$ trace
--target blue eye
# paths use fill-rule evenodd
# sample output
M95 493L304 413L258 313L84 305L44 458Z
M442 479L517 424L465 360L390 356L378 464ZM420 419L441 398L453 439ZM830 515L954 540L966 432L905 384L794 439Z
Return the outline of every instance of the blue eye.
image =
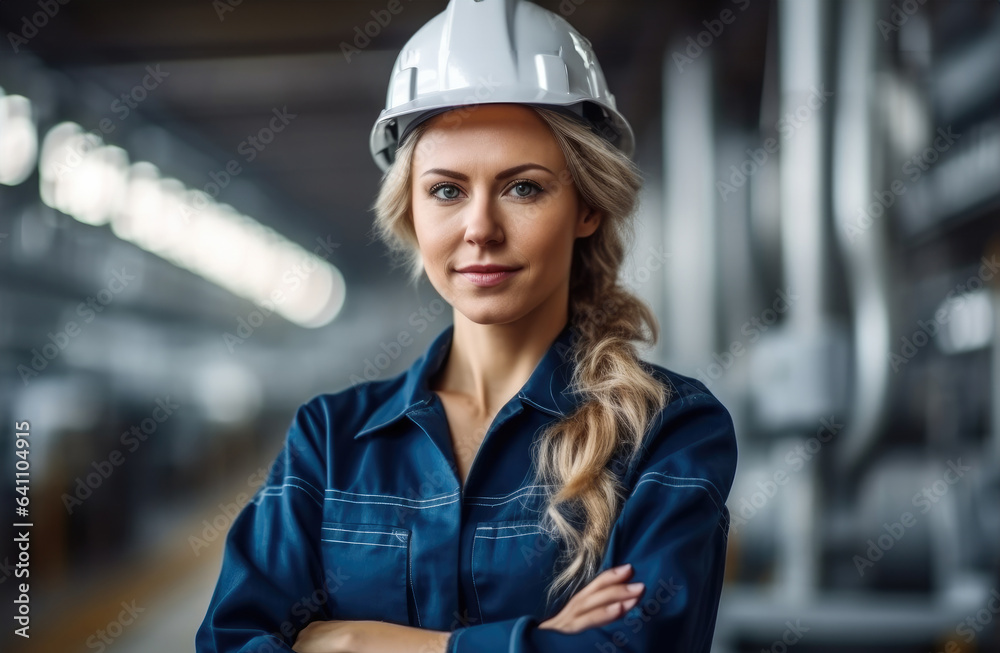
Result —
M441 184L431 189L431 194L434 196L444 200L450 200L457 199L459 192L456 186L449 184ZM437 193L442 190L446 191L444 196L442 196Z
M522 198L529 198L543 191L542 188L534 182L525 180L517 182L511 187L515 197Z
M540 185L535 182L527 180L520 180L513 183L508 192L513 194L516 199L530 199L545 191ZM429 192L431 196L443 201L450 201L458 199L461 195L461 191L456 185L449 183L442 183L432 187Z

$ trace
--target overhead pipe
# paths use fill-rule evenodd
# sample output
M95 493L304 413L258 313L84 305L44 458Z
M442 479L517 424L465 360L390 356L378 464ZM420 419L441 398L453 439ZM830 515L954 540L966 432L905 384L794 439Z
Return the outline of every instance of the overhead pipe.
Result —
M865 220L859 230L859 212L873 201L873 179L878 175L872 163L877 153L877 131L874 127L872 101L876 71L875 25L877 4L868 0L844 0L840 37L836 107L834 127L832 198L836 241L844 261L854 318L853 325L854 381L851 385L851 413L837 448L837 459L842 473L855 472L876 443L886 411L890 379L886 356L890 349L890 290L887 237L884 228L885 220Z

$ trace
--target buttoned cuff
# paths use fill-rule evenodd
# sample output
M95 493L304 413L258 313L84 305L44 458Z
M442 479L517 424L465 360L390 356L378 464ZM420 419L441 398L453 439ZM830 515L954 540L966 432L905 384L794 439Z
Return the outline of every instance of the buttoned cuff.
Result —
M458 629L452 632L447 642L446 653L510 653L532 650L526 646L532 633L538 626L540 622L535 616L526 615L521 617Z

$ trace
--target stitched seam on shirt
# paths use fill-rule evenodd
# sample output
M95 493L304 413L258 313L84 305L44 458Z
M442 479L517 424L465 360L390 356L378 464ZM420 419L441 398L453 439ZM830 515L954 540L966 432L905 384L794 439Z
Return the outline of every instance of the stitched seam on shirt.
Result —
M705 483L712 487L717 492L717 498L721 498L722 492L708 479L702 478L684 477L676 476L659 472L648 472L650 473L659 475L673 480L682 481L693 481Z
M287 486L296 487L304 491L308 492L307 488L313 490L312 486L307 483L306 482L305 487L295 482L288 482L296 477L286 477L283 486ZM310 494L315 499L316 497ZM319 495L322 497L322 494Z
M388 531L356 530L325 526L321 526L321 530L332 530L359 533L372 533L384 535L394 535L402 541L406 541L400 537L401 534L397 531Z
M672 481L684 481L703 484L703 486L708 492L710 488L714 493L713 499L718 507L722 499L722 494L714 484L707 479L702 478L680 477L654 471L650 471L641 475L635 487L645 480L652 480L645 477L659 476Z
M476 584L475 561L475 548L477 537L474 537L471 555L472 560L471 565L471 573L475 596L476 596L477 606L480 616L485 624L485 617L482 610L480 598L478 592L478 588Z
M563 417L566 415L561 411L539 403L526 395L519 393L518 397L530 405L551 415Z
M303 483L313 490L321 497L323 496L323 492L304 479L300 477L294 476L286 476L284 480L287 482L289 479L293 479L299 481Z
M410 499L403 497L399 497L392 495L368 494L362 494L333 489L327 489L326 492L331 493L336 493L359 497L372 497L394 499L416 503L425 503L437 501L459 495L461 491L457 491L444 495L427 499Z
M514 491L504 495L490 496L477 496L467 495L465 499L497 500L509 498L533 488L542 488L549 487L546 485L534 484L521 487Z
M529 535L536 535L541 534L544 532L540 530L532 532L522 533L512 535L494 536L480 535L476 533L475 538L482 539L492 539L490 540L506 539L516 537L521 537Z
M306 482L305 487L296 483L289 483L288 481L292 479L299 480L292 476L285 477L285 481L282 485L282 487L296 487L303 491L307 493L314 499L317 498L308 490L315 490L315 488L307 483ZM272 485L268 487L276 487L278 486ZM322 493L320 495L322 498Z
M410 587L413 593L414 599L414 608L419 628L421 625L421 620L419 616L418 602L417 601L415 588L412 577L412 570L411 551L407 550L407 563Z
M704 478L684 477L676 476L660 472L651 471L644 474L640 477L640 480L647 475L656 475L676 481L683 481L704 483L711 487L716 492L716 497L721 503L722 493L710 480Z
M536 524L523 524L500 526L496 526L485 524L477 526L474 537L496 540L527 535L549 534ZM499 531L507 529L533 529L526 532L516 533L512 535L496 535L492 536L486 535L481 535L479 531Z
M467 500L465 501L466 505L473 505L489 507L495 507L518 500L527 496L544 496L544 492L537 492L533 491L531 492L525 492L519 495L510 498L504 501L488 503L484 502L476 502Z
M716 507L721 511L721 507L707 487L703 485L693 484L678 484L653 478L642 480L636 484L636 487L646 482L656 482L666 486L679 488L686 487L698 488L706 491L710 499Z
M381 546L393 548L407 548L403 545L376 543L353 541L338 540L323 538L321 538L321 541L335 543L344 543L360 545L373 546Z
M451 493L427 499L409 499L402 497L397 497L392 495L370 494L355 493L336 489L327 489L326 492L331 492L354 496L363 497L396 498L409 501L418 502L426 502L433 501L458 495L461 492L457 491Z
M453 503L458 502L459 498L451 499L453 500L430 506L415 506L394 502L372 501L354 501L345 499L326 497L324 501L337 501L365 505L394 505L418 510L435 508Z
M496 503L476 502L465 501L466 505L473 505L487 507L497 507L517 500L527 496L540 496L540 493L531 493L509 499L505 501Z
M260 498L279 496L284 495L284 487L292 487L300 490L307 494L312 499L322 508L323 503L319 501L309 492L303 487L293 484L284 484L281 486L265 486L261 489Z
M643 480L636 484L636 488L640 484L649 481L659 483L665 486L674 487L690 487L702 489L707 493L710 499L719 511L724 514L723 510L719 506L712 494L704 485L684 484L675 484L652 478L649 479ZM728 534L722 524L721 519L717 522L717 526L723 531L724 538L728 540Z

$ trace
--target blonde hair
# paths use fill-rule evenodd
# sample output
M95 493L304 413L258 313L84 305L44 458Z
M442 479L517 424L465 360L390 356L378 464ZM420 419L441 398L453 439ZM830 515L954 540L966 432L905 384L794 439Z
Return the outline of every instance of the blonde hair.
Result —
M557 595L570 596L596 576L627 491L619 476L641 451L645 431L669 398L669 388L653 377L639 359L633 340L651 345L657 342L658 322L648 305L619 283L619 272L633 235L633 220L642 178L634 163L605 139L579 121L552 110L532 106L550 128L565 157L570 174L583 202L604 216L593 235L575 240L569 287L569 322L574 333L570 354L575 363L570 389L580 393L584 401L569 415L547 426L534 445L536 476L532 483L547 488L541 525L550 535L566 544L561 570L551 583L546 597L550 605ZM427 122L419 124L398 149L394 162L384 175L374 207L376 233L407 263L412 284L422 277L423 268L410 211L412 155L426 132ZM434 147L433 141L419 147Z

